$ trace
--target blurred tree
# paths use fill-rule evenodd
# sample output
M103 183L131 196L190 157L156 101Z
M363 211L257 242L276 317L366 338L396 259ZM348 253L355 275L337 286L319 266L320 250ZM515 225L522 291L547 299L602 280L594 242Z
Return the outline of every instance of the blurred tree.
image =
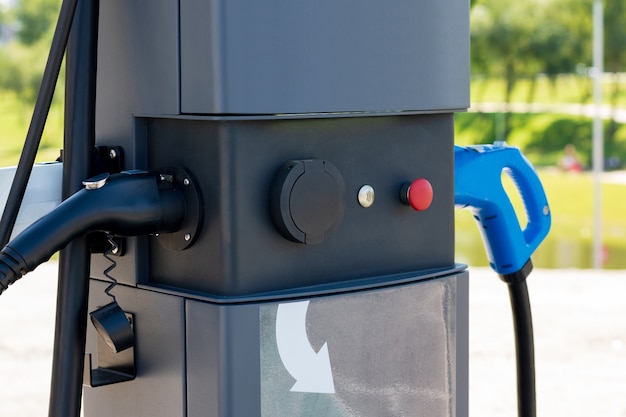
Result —
M544 3L541 12L541 17L537 22L531 42L531 50L538 64L538 71L549 77L554 87L558 75L567 73L571 74L575 73L582 63L587 68L591 63L591 45L592 27L590 13L592 0L551 0Z
M491 76L501 77L505 82L504 95L503 100L506 106L510 103L513 90L517 82L522 78L531 74L535 74L537 70L537 60L532 51L534 29L537 24L537 18L540 6L543 2L539 0L513 1L491 0L477 0L471 11L471 23L470 27L472 54L472 72ZM504 132L505 138L510 130L509 118L505 117Z
M15 7L15 14L16 18L19 23L18 38L20 42L26 45L33 45L38 41L48 32L51 25L55 22L60 6L60 0L20 0Z
M604 25L605 63L604 61L605 71L616 73L625 71L626 67L626 3L622 0L604 0Z
M23 101L27 103L34 102L40 83L57 16L60 5L60 0L21 0L5 10L3 14L4 29L9 28L8 34L0 45L0 90L13 92Z
M565 73L575 73L578 63L590 64L591 50L591 25L590 10L592 0L534 0L519 2L511 0L477 0L471 12L472 71L486 75L503 77L506 82L504 101L508 103L515 84L522 77L534 78L537 73L542 73L555 80L557 75ZM621 4L621 0L610 0Z
M496 77L505 81L503 103L510 103L512 93L518 81L525 77L530 80L527 101L533 102L537 75L542 74L548 77L554 86L560 74L577 74L581 84L581 102L589 97L591 84L587 76L580 76L581 71L591 66L591 49L592 27L591 11L593 0L533 0L518 2L511 0L475 0L471 13L472 70L474 77L478 74L488 77ZM612 32L607 36L606 59L614 59L614 65L605 67L618 74L626 68L626 17L626 2L622 0L606 0L606 30ZM506 116L504 132L507 137L511 127ZM620 93L615 88L612 94L616 101Z
M0 46L7 41L8 28L9 16L9 6L0 2Z
M50 38L45 36L38 42L29 46L24 45L18 42L11 42L0 47L0 90L10 91L16 94L23 102L31 104L34 103L40 84L50 44Z
M626 3L622 0L604 0L604 71L612 74L612 87L609 99L610 104L613 110L613 114L607 130L605 139L608 151L614 144L618 125L615 119L615 112L617 109L618 101L621 91L621 83L623 74L626 70Z
M18 92L23 90L23 82L20 69L15 64L14 58L7 48L0 48L0 89L11 91Z

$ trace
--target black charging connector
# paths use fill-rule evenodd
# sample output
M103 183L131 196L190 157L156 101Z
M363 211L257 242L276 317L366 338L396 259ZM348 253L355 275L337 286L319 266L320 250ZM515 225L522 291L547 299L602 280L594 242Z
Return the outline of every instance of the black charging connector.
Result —
M85 187L60 204L57 208L31 225L2 249L0 253L0 293L21 277L49 259L52 254L61 249L74 238L95 231L104 231L121 236L134 236L158 233L169 233L178 231L184 223L188 204L185 196L188 192L183 193L176 184L169 181L164 185L163 176L158 173L141 172L122 172L122 173L86 181Z

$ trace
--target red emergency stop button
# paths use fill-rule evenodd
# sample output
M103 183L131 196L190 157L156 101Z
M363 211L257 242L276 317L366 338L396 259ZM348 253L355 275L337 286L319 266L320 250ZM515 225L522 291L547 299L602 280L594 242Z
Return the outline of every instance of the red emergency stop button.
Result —
M417 211L423 211L429 208L433 199L433 189L431 184L427 179L419 178L410 183L406 183L402 186L400 196L403 203L410 206Z

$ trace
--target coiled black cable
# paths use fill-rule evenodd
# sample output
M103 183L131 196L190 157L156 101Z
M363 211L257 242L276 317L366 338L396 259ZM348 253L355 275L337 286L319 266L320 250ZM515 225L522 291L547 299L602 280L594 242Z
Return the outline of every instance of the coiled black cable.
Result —
M4 247L9 241L19 212L42 136L54 93L76 8L77 0L63 0L43 76L33 113L13 182L10 190L0 224L0 248Z
M111 275L111 272L117 267L117 263L113 257L120 249L112 234L107 233L107 240L110 246L110 248L103 253L103 257L109 261L110 265L104 270L103 275L111 281L110 285L105 289L105 293L113 299L114 303L116 300L115 295L110 292L118 285L118 281L115 277Z

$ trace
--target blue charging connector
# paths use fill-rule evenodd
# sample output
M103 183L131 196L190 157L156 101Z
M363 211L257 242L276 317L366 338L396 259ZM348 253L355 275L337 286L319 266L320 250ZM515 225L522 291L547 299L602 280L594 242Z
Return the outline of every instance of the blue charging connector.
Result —
M531 256L549 232L551 221L551 213L543 187L534 169L518 148L497 143L493 145L455 146L455 204L457 208L467 208L471 210L478 224L490 265L501 276L515 274L529 264ZM520 194L527 214L528 222L523 230L502 182L502 173L508 174L515 184Z
M512 309L515 332L517 370L518 417L536 417L536 403L534 349L532 319L526 279L532 270L531 256L549 232L551 221L551 213L543 187L536 172L518 148L506 146L503 142L490 145L455 147L455 207L471 209L478 224L490 265L508 286ZM528 219L527 225L522 229L514 208L503 186L502 179L503 173L510 176L521 196Z

